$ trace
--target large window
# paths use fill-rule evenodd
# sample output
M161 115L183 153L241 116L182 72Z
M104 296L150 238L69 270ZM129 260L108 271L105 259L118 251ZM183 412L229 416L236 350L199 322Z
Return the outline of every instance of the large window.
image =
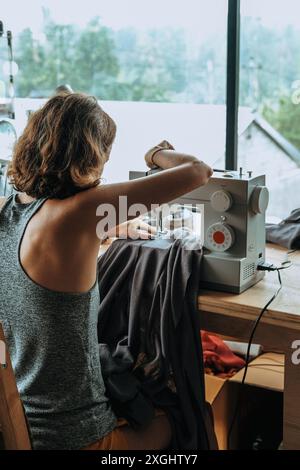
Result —
M300 42L300 0L241 0L241 41L240 64L240 114L248 115L240 130L238 160L239 166L266 174L270 195L269 214L281 218L287 216L290 211L300 206Z
M147 2L136 0L85 1L80 3L69 0L32 0L25 2L12 0L3 6L0 13L6 29L13 30L14 38L16 81L16 127L19 134L26 123L26 111L40 106L42 101L51 95L58 85L68 83L77 91L82 91L95 95L118 124L118 132L111 158L103 174L107 181L127 179L129 169L144 170L143 155L146 149L166 138L178 149L196 154L213 166L221 168L225 166L227 19L228 0L154 0ZM237 167L266 174L271 196L269 213L281 218L300 205L300 62L300 0L241 0L240 83L239 95L238 156ZM238 70L232 68L228 79L230 84ZM232 8L240 3L231 1Z
M11 0L0 10L5 27L12 30L14 35L15 60L19 69L16 79L16 113L22 128L26 109L37 107L39 98L48 98L57 86L67 82L74 90L87 92L98 97L104 107L116 120L118 127L117 138L110 161L104 175L109 181L127 179L129 169L144 169L143 155L147 148L165 139L170 140L176 148L193 153L212 164L219 159L224 163L226 116L225 106L226 94L227 0L200 1L196 0L154 0L150 2L138 0L120 0L75 2L71 0L32 0L25 2Z

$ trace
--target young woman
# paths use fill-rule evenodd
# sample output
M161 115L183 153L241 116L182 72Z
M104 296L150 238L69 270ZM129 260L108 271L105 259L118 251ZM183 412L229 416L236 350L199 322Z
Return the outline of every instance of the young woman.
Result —
M0 314L9 348L21 398L24 405L34 449L157 449L167 446L171 437L169 424L165 416L158 416L144 432L136 433L128 426L118 427L105 392L99 359L97 339L97 316L99 301L96 275L97 257L103 233L99 233L99 222L105 215L100 206L108 204L116 210L117 218L114 223L121 231L128 228L127 215L119 211L119 196L126 196L128 208L133 204L142 204L148 212L152 204L166 203L206 183L213 171L196 157L176 152L164 143L148 152L145 157L148 167L158 166L165 170L155 175L128 182L101 185L101 174L110 154L116 131L115 123L98 104L95 98L86 95L66 92L54 96L39 110L32 115L15 148L9 171L9 177L16 190L13 196L1 201L0 224Z

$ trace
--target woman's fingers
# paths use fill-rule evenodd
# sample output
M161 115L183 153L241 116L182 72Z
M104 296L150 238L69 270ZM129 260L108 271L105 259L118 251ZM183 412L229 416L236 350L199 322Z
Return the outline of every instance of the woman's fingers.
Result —
M149 232L150 234L155 235L157 231L156 228L157 227L152 226L141 220L136 224L138 224L137 227L142 230L145 231Z
M137 239L147 239L154 238L155 234L156 234L156 230L153 230L153 228L147 224L142 224L142 227L141 225L133 227L128 226L128 238Z
M148 239L153 238L153 234L152 236L148 231L141 230L137 230L136 233L139 236L136 238L144 239Z
M118 238L128 238L137 239L139 238L144 239L148 239L152 237L156 234L156 228L148 224L141 219L137 218L123 224L119 225L118 230Z

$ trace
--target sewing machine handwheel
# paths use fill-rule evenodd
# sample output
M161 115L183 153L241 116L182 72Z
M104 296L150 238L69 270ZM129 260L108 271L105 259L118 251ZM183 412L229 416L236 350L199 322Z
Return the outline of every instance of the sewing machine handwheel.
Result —
M256 187L255 187L251 196L250 203L251 210L256 214L263 214L266 210L268 206L269 198L269 192L266 186L258 186Z

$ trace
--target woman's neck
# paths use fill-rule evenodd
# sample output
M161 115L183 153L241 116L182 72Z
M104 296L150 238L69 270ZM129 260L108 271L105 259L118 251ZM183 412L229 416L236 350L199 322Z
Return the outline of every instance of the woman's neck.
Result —
M18 193L18 198L21 203L24 204L32 202L36 199L32 197L27 195L26 193Z

